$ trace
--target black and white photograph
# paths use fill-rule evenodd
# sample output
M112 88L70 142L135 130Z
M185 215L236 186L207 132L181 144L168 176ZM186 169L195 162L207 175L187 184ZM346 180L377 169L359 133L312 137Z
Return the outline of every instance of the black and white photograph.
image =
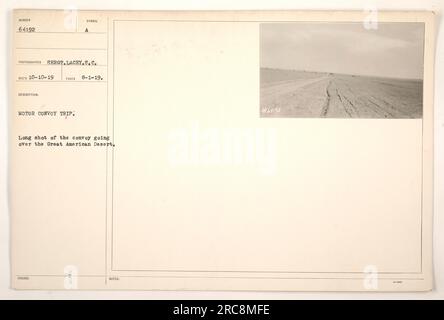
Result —
M423 102L423 65L424 27L423 23L378 23L370 28L362 23L309 23L264 23L260 25L260 117L315 118L375 118L379 119L422 118Z

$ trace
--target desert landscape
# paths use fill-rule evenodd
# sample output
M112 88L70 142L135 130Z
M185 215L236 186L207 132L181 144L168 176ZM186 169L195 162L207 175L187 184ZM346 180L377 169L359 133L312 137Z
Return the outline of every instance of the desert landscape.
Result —
M260 107L261 117L305 117L346 118L422 118L422 80L401 79L338 74L266 68L261 68L260 79Z

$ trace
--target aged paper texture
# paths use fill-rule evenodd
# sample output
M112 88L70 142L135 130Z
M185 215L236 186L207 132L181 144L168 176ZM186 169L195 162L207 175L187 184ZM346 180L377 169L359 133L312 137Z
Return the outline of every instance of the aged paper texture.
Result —
M376 21L363 12L246 11L232 12L160 12L28 10L13 11L12 102L10 117L10 186L12 231L12 286L17 289L248 290L309 291L424 291L432 289L433 88L434 16L432 12L378 12Z

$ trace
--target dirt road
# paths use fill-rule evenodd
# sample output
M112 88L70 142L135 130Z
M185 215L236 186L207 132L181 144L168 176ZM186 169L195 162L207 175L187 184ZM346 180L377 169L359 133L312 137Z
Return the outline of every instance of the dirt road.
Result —
M338 118L420 118L422 114L422 81L346 75L327 73L306 72L272 69L261 69L261 117L315 117Z

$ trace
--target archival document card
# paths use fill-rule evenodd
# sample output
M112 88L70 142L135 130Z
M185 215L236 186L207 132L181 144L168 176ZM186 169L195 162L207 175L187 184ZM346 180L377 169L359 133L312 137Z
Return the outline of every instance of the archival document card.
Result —
M12 12L11 102L10 111L10 206L12 234L12 287L17 289L246 290L311 291L424 291L432 289L433 93L434 13L428 12L240 11L213 12L29 10L20 9Z

